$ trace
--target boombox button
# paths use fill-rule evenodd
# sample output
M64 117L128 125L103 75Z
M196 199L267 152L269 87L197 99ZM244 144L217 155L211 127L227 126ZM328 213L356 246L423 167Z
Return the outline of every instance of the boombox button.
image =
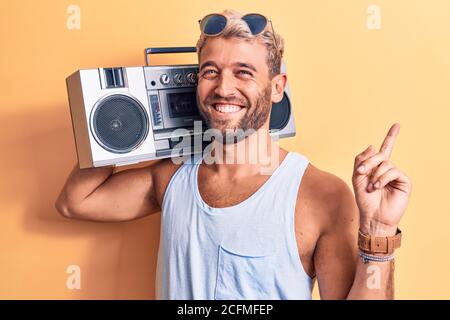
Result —
M163 139L165 140L156 140L154 141L155 147L156 150L160 150L169 149L170 147L169 140L167 139Z

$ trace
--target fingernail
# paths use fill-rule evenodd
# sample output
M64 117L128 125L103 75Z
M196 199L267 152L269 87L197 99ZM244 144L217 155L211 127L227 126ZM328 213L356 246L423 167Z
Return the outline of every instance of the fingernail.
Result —
M364 173L365 169L365 167L366 166L362 165L358 167L357 170L359 173Z
M380 183L378 180L374 185L375 188L379 188L380 187Z

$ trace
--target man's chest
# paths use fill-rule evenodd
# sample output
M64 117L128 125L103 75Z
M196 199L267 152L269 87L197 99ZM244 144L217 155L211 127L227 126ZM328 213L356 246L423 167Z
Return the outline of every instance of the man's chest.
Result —
M250 199L268 180L269 176L258 175L254 177L237 181L229 181L215 177L211 177L200 180L198 184L198 191L205 203L212 207L221 208L234 206L242 202Z
M296 194L294 216L294 227L295 237L299 255L304 269L310 276L314 275L313 259L315 246L319 237L319 224L317 211L322 210L308 188L308 182L303 185L300 185ZM254 179L250 179L246 182L232 183L223 183L223 180L210 179L203 181L199 181L198 190L204 202L212 207L221 208L234 206L244 201L251 200L254 195L267 181L268 177L262 176ZM271 210L276 210L278 206L283 207L288 196L281 194L275 202L270 204Z

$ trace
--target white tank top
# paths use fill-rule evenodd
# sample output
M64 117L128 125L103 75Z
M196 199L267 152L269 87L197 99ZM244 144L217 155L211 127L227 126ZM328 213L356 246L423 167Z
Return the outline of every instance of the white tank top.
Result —
M301 154L289 152L283 161L264 184L250 197L234 206L219 208L210 207L203 201L198 189L198 170L201 160L200 156L190 164L186 163L179 167L170 180L164 195L161 213L161 228L156 280L156 299L311 299L313 281L304 271L299 255L294 228L294 216L299 186L309 160Z

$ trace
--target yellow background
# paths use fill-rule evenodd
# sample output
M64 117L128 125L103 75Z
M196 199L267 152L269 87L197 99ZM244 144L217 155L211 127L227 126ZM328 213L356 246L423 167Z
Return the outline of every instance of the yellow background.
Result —
M450 0L311 1L172 1L85 1L2 1L0 8L0 258L0 298L79 299L154 298L154 280L159 232L159 214L136 221L124 223L92 223L68 220L59 216L52 205L76 159L64 78L78 69L111 66L138 66L144 64L143 48L163 46L194 46L199 33L197 20L209 13L231 8L244 12L260 12L271 17L275 29L287 40L285 57L295 113L297 136L280 142L283 147L303 153L318 167L338 175L350 185L354 156L371 144L379 147L390 125L398 120L402 126L392 157L393 162L410 176L413 182L411 201L401 225L404 235L402 248L397 251L396 286L398 298L450 298L450 232L449 175L450 61ZM68 30L66 9L72 3L81 8L81 30ZM66 289L68 265L79 265L81 269L81 290ZM366 25L369 15L366 10L373 3L381 8L381 30L369 30ZM158 58L163 63L196 63L195 53Z

